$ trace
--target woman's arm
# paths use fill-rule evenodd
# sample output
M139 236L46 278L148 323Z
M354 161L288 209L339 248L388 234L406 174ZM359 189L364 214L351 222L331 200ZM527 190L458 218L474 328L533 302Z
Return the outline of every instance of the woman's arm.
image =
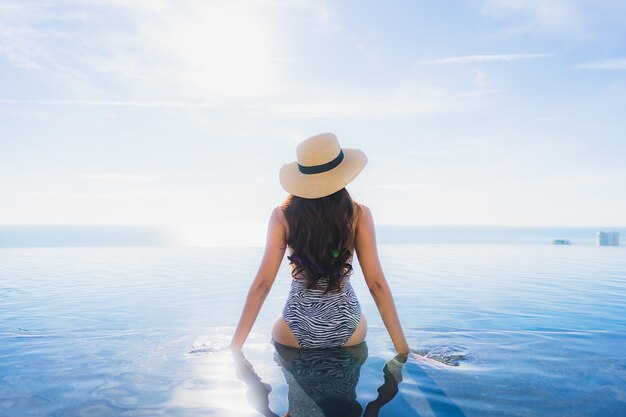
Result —
M365 280L377 306L380 314L394 345L397 352L401 354L407 354L409 351L409 347L404 335L396 310L391 291L388 285L381 266L378 256L373 218L370 209L362 204L361 206L362 210L356 228L355 249Z
M278 211L281 207L276 207L273 211L269 221L264 255L257 273L249 289L242 313L230 344L230 348L239 350L243 345L273 284L284 256L286 248L286 242L285 229L279 219Z

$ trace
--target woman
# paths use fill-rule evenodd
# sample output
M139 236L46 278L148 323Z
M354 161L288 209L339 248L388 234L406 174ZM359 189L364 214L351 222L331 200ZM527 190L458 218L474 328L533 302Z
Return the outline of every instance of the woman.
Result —
M272 335L275 342L290 347L305 348L347 347L363 343L367 332L367 324L349 280L352 270L351 261L355 251L365 279L396 350L400 354L408 354L409 348L399 320L391 293L378 258L372 214L368 207L353 200L345 188L361 171L368 161L361 149L341 148L336 137L331 133L323 133L304 140L297 147L297 160L282 166L279 176L281 186L291 194L284 203L274 209L269 221L265 251L258 271L250 287L241 316L230 345L235 350L241 349L274 282L286 250L290 248L289 260L292 267L291 290L282 313L274 325Z

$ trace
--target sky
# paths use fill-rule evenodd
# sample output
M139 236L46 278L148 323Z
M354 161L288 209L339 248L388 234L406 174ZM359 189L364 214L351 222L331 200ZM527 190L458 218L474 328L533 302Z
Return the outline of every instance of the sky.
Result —
M112 0L56 1L0 0L0 224L99 225L177 225L192 231L216 223L245 235L247 224L265 225L273 208L288 196L277 180L281 165L296 159L295 148L301 140L321 132L335 132L342 146L364 150L370 162L347 188L354 198L370 207L377 225L625 226L626 217L626 2L581 0L331 1L312 0L206 1Z

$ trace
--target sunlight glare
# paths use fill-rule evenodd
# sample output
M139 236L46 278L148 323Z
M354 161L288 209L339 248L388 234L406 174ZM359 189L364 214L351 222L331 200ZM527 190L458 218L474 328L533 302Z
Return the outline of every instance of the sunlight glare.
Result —
M208 2L196 4L194 8L173 8L156 20L143 25L144 37L157 53L163 54L167 65L152 69L161 77L172 80L177 84L189 89L186 94L197 94L208 93L231 97L255 96L272 93L274 89L272 38L269 12L260 5L254 5L243 2Z

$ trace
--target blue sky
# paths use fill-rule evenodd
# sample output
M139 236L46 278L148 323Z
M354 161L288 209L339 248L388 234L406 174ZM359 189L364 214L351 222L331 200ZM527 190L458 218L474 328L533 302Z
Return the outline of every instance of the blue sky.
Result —
M360 148L369 156L369 164L348 188L354 197L371 207L378 224L453 225L519 225L626 226L626 3L620 1L459 0L446 2L418 1L375 2L371 1L65 1L43 2L2 0L0 8L0 224L154 224L177 225L265 223L272 208L287 196L277 181L280 165L295 159L295 145L304 138L323 131L335 132L343 146Z

